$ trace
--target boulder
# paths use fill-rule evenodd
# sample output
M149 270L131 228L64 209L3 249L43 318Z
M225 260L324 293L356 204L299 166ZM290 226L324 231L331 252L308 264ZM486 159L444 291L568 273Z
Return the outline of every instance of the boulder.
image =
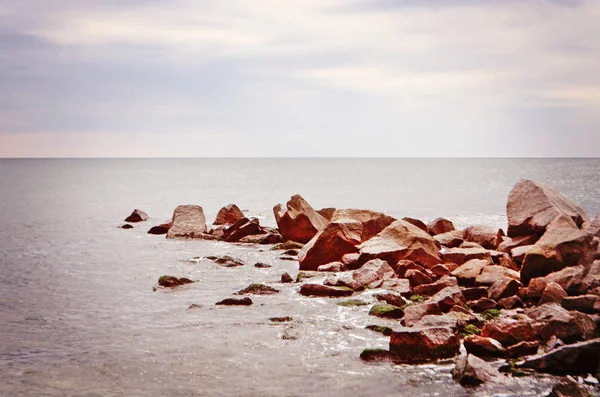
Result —
M593 240L593 236L576 229L568 227L553 227L549 229L527 253L524 258L521 268L521 280L523 284L528 285L530 280L537 277L542 277L568 267L581 265L589 269L594 259L598 246L598 242Z
M434 236L434 240L442 246L453 248L459 247L463 242L463 231L454 230L446 233L438 234Z
M505 318L501 318L496 320L485 322L482 328L481 336L493 338L501 343L505 347L513 345L522 341L530 341L535 339L536 334L530 319L526 318L519 319Z
M121 226L120 227L120 228L125 229L133 229L134 227L130 224L125 224Z
M443 251L442 255L444 262L449 263L447 262L458 264L456 265L461 265L471 260L476 259L487 261L492 264L492 260L490 251L483 248L451 248Z
M481 313L487 310L493 309L497 307L497 302L491 299L483 297L484 298L481 298L475 302L469 302L469 304L472 310L476 313Z
M172 223L170 221L159 225L151 227L147 232L148 234L159 235L167 234L169 230L171 227Z
M317 233L327 225L328 220L318 213L299 195L294 195L285 206L281 204L276 205L273 210L279 231L285 240L289 240L302 243L306 243L312 239Z
M405 306L405 300L403 299L401 295L393 293L384 293L386 294L382 294L376 295L376 298L380 301L386 302L388 304L393 305L399 307Z
M458 287L458 283L456 277L445 276L437 281L429 284L424 284L416 286L413 291L415 295L422 295L429 296L433 295L447 287Z
M592 318L585 314L574 311L570 312L555 303L545 303L543 305L526 310L525 314L530 318L536 321L535 329L538 336L543 340L549 340L553 335L566 342L571 342L590 338L594 336L596 331L596 325Z
M375 304L370 308L369 314L378 317L385 318L398 319L403 318L404 314L403 310L399 307L393 305L385 304Z
M223 300L216 303L216 305L236 306L248 306L253 304L253 302L249 297L246 297L242 298L227 298Z
M303 284L300 289L300 294L307 296L335 297L340 297L351 296L354 292L351 288L345 287L341 287L329 286L318 284Z
M409 270L418 270L424 273L428 272L426 268L413 262L409 260L401 260L396 263L392 262L390 265L394 268L398 277L405 277L406 272Z
M598 302L598 296L589 294L588 295L572 296L573 297L565 296L562 300L561 305L567 310L571 311L575 310L584 313L591 314L597 311L593 308L597 300Z
M245 264L242 260L234 258L228 255L225 255L221 257L211 256L206 257L206 259L212 260L212 261L221 266L230 268L235 267L244 266Z
M336 261L340 261L345 254L358 252L357 244L360 244L362 231L362 224L355 220L343 219L339 219L328 224L309 241L301 250L299 256L300 270L315 270L321 265Z
M258 234L253 234L244 236L240 238L237 242L245 244L275 244L283 242L283 237L279 233L277 229L274 229L265 227L261 227L262 233Z
M164 275L160 277L158 281L158 285L167 288L172 288L191 283L195 282L187 278L180 278L172 276Z
M351 209L338 209L333 214L331 220L333 222L344 219L349 219L357 221L362 224L361 242L366 241L378 234L397 219L379 212L369 210Z
M503 357L505 354L505 349L501 343L491 338L484 337L477 335L470 335L465 338L463 342L466 350L468 354L472 354L479 357Z
M497 281L489 287L489 298L498 302L502 299L510 297L516 295L518 291L520 285L519 281L506 277Z
M334 213L335 213L336 209L337 208L328 207L318 210L317 209L317 213L322 216L328 221L331 221Z
M442 313L440 307L437 303L427 302L425 303L418 303L409 305L404 308L404 316L402 320L402 324L408 327L412 326L420 320L427 315L441 315Z
M561 286L568 294L577 294L582 293L582 284L587 270L582 266L574 266L572 267L568 267L556 272L551 273L546 276L532 279L529 284L526 290L526 297L534 300L540 298L547 284L554 282Z
M206 221L202 207L195 205L179 205L174 211L172 221L172 225L167 233L166 237L169 239L184 238L202 238L202 235L207 231Z
M498 302L497 308L501 309L510 310L524 307L524 304L520 297L516 296L511 296L511 297L500 299Z
M500 229L485 226L477 225L475 226L471 226L464 230L464 240L469 242L473 242L478 244L487 249L496 249L501 242L504 232Z
M422 284L428 284L432 282L432 278L423 271L415 269L408 269L404 274L404 278L409 279L411 287L415 287Z
M430 328L407 328L405 327L391 333L389 347L391 352L395 354L394 361L404 363L413 364L436 361L440 359L455 357L459 353L460 343L460 339L457 330L448 327Z
M425 302L426 304L430 303L437 304L442 312L445 313L449 312L453 306L465 303L465 299L463 295L458 286L450 286L441 290L431 297Z
M279 293L279 290L269 286L262 284L252 284L244 289L237 292L236 295L246 295L250 294L255 295L271 295Z
M452 221L442 218L437 218L428 225L428 230L430 234L434 236L454 231L456 230Z
M563 288L558 284L554 282L549 282L546 286L541 296L539 303L541 305L545 303L556 303L560 305L562 301L567 295Z
M292 283L293 281L293 279L289 273L286 272L281 275L281 282L284 283Z
M488 298L488 289L484 287L471 287L467 288L463 288L462 290L463 294L464 295L466 300L469 301L477 300L481 298Z
M395 271L391 268L387 262L379 259L374 259L364 264L360 269L353 272L352 277L352 285L347 285L355 290L360 289L368 286L372 288L378 288L384 280L389 280L397 277Z
M396 263L400 260L405 259L412 261L427 268L430 268L441 262L436 243L430 235L413 225L403 220L399 220L394 222L373 238L359 245L360 253L359 263L364 263L371 259L378 258L388 261L388 263Z
M379 287L380 288L395 292L400 294L406 296L410 295L411 289L409 280L405 279L400 279L394 278L392 279L384 280Z
M242 217L225 230L223 235L223 239L228 242L235 242L239 241L243 238L252 235L260 235L265 234L265 232L262 227L261 227L257 218L253 218L249 219L244 217Z
M429 231L427 226L425 223L418 219L409 217L403 217L402 220L411 224L415 226L423 231L428 233Z
M480 274L476 276L475 281L475 286L490 286L497 282L497 281L506 279L519 280L519 273L513 270L497 265L493 265L491 266L485 266L482 270ZM518 282L517 284L517 290L518 288Z
M571 218L579 228L585 221L589 221L589 218L583 209L575 203L564 196L555 188L549 185L525 179L521 179L513 188L509 195L507 205L508 229L508 235L512 237L532 234L543 235L548 225L558 216L562 214Z
M357 252L353 253L344 254L342 257L340 261L345 267L349 269L354 268L358 268L357 263L360 256L361 255Z
M567 377L562 380L558 384L554 385L550 393L546 397L589 397L593 395L584 385L580 384L576 381Z
M536 341L523 341L511 346L506 349L506 358L516 358L531 355L537 354L539 347L539 343Z
M478 259L472 259L463 264L450 273L458 280L459 285L468 287L474 285L477 277L482 273L483 269L490 265L489 261Z
M531 234L529 235L519 236L512 238L506 236L502 236L502 242L498 246L497 250L502 252L509 253L515 248L527 245L533 245L536 243L540 236L536 234Z
M221 208L217 214L216 218L213 224L216 225L232 225L244 217L242 212L237 205L233 204L229 204L226 206Z
M471 354L467 354L467 356L458 358L455 367L452 371L452 376L454 380L464 387L470 387L477 386L483 383L501 380L503 377L498 370L483 360Z
M340 272L345 270L345 266L340 262L332 262L324 265L320 265L317 270L317 271L324 272Z
M125 220L125 222L127 222L134 223L148 220L148 215L143 211L139 209L135 209Z
M597 373L600 369L600 338L563 346L540 356L529 359L517 366L520 368L526 368L533 369L539 372L548 373L559 375L571 374L578 375L585 375L591 373Z
M527 253L532 249L533 249L534 245L526 245L522 246L516 247L511 250L511 256L512 258L518 266L521 266L524 259Z

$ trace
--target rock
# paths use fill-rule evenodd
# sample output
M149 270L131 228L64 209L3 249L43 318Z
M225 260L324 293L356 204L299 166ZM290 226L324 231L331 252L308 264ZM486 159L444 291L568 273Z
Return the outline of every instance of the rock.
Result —
M300 270L316 270L321 265L341 260L342 256L345 254L358 252L356 245L361 244L362 224L356 220L340 219L329 223L308 242L299 253Z
M589 294L588 295L572 296L574 297L565 296L562 300L561 304L565 309L570 311L575 310L584 313L591 314L599 311L594 309L594 305L598 300L598 296Z
M351 296L354 292L351 288L345 287L339 287L329 286L318 284L303 284L300 289L300 294L307 296L337 297Z
M391 352L394 353L394 361L409 364L413 364L436 361L440 359L455 357L459 353L460 343L460 339L457 330L445 327L437 328L407 328L405 327L391 333L389 347Z
M125 220L125 222L127 222L134 223L148 220L148 215L143 211L139 209L135 209Z
M446 313L456 305L465 303L464 297L458 286L450 286L445 288L438 292L427 300L426 303L432 303L437 304L440 308L441 312Z
M468 354L472 354L479 357L503 357L505 354L505 350L501 343L491 338L483 337L476 335L470 335L465 338L463 342L466 350Z
M481 336L493 338L501 343L505 347L524 341L530 341L534 339L536 335L530 319L521 319L517 320L509 318L501 318L494 321L488 321L482 326Z
M220 257L208 257L206 258L212 260L217 264L218 264L224 267L230 267L228 268L243 266L246 264L244 262L240 260L227 255Z
M327 225L328 220L318 213L299 195L294 195L287 203L285 207L281 204L276 205L273 210L279 231L285 240L289 240L302 243L306 243L312 239L317 233Z
M282 317L270 317L269 320L271 322L276 323L280 323L291 322L295 320L292 317L288 316L284 316Z
M131 229L135 228L131 225L129 224L125 224L121 226L120 227L120 228L125 229Z
M471 301L480 299L481 298L488 298L488 289L484 287L471 287L469 288L463 288L462 291L464 296L467 301Z
M480 274L476 276L475 281L475 286L491 286L498 281L506 279L519 280L519 273L515 271L509 269L498 265L493 265L491 266L487 266L483 268ZM517 281L517 291L519 284Z
M474 242L464 241L463 242L459 248L471 249L475 249L484 250L485 248L479 244Z
M364 361L371 362L394 362L394 354L388 350L382 349L365 349L360 355L360 359Z
M481 313L487 310L493 309L497 306L497 302L493 300L483 297L485 298L481 298L475 302L470 304L471 309L476 313Z
M499 301L504 298L508 298L517 294L520 284L519 282L513 279L506 277L507 278L500 279L490 286L489 291L489 298L495 301Z
M392 330L391 328L377 325L368 325L364 327L366 328L365 329L373 330L372 331L380 333L385 336L389 336L391 334Z
M349 254L344 254L340 260L346 269L355 269L359 267L356 265L360 255L359 253L347 253Z
M331 221L334 213L335 213L336 209L337 208L328 207L318 210L317 209L317 213L322 216L328 221Z
M402 320L402 325L409 327L413 325L426 315L441 315L442 311L437 303L426 302L428 303L419 303L410 305L404 308L404 316Z
M417 328L434 328L447 327L453 329L457 329L466 326L465 316L463 316L463 313L450 312L445 314L439 315L427 315L423 316L420 320L413 324L412 327Z
M511 296L511 297L500 299L497 306L499 308L507 310L510 310L518 308L523 308L524 304L522 300L517 296Z
M547 285L552 282L556 283L562 287L568 294L578 294L582 292L582 285L586 272L585 268L582 266L575 266L571 267L568 267L556 272L551 273L546 276L532 279L529 284L526 291L526 297L532 299L539 299Z
M450 276L451 272L451 270L446 265L442 264L438 264L429 269L430 271L434 276L435 277L439 277Z
M293 282L293 278L286 272L287 273L283 273L281 277L281 282L284 283L291 283Z
M360 222L362 226L361 242L366 241L378 234L397 219L382 213L369 210L351 209L337 209L334 213L331 219L332 222L348 219L354 220Z
M415 226L423 231L427 233L429 233L429 230L426 224L420 220L415 218L407 217L403 217L402 220L411 224Z
M430 268L442 262L434 239L427 233L407 222L400 220L394 222L373 238L359 245L360 253L359 263L364 263L371 259L379 258L385 260L389 263L396 263L403 259L410 260L425 267Z
M579 374L583 375L591 373L597 373L600 369L600 338L564 346L537 357L532 358L517 366L520 368L529 368L541 372L559 375L570 374Z
M588 315L577 312L570 312L555 303L545 303L543 305L526 310L525 314L532 319L538 322L536 325L536 334L543 340L549 340L553 335L566 342L571 342L584 339L588 339L594 336L596 331L596 324Z
M563 341L559 338L553 335L554 336L551 336L549 340L546 341L546 345L544 350L547 352L558 348L565 345Z
M427 284L432 283L433 279L423 272L415 269L410 269L405 272L404 277L410 281L410 285L414 288L416 286L423 284Z
M271 268L272 266L268 264L260 262L256 262L254 266L257 268Z
M512 249L511 251L511 255L516 264L520 266L522 263L527 253L532 249L533 249L534 245L527 245L523 246L520 246Z
M405 300L399 295L390 293L386 293L384 294L380 294L375 297L380 301L384 301L388 304L393 305L399 307L405 306Z
M158 285L167 288L172 288L191 283L195 282L187 278L179 278L172 276L164 275L160 277L158 281Z
M393 278L395 279L384 280L379 287L388 290L398 293L404 296L409 295L411 291L410 283L409 280L403 279L399 279Z
M548 225L558 216L562 214L571 218L579 228L585 221L589 221L589 218L583 209L576 204L565 197L555 188L549 185L525 179L521 179L513 188L509 195L507 205L508 229L508 235L512 237L532 234L543 235Z
M424 267L413 262L409 260L399 260L394 266L393 262L390 264L395 271L398 277L405 277L406 272L409 270L418 270L423 273L427 273L427 269Z
M536 341L523 341L508 347L506 350L506 358L516 358L531 355L537 354L537 352L540 344Z
M539 302L540 305L546 303L554 303L561 304L562 300L567 296L567 294L560 285L554 282L551 282L546 285Z
M322 274L316 271L301 271L297 273L296 282L300 282L305 280L308 279L322 276Z
M352 284L347 286L356 290L369 286L376 288L385 280L396 278L396 274L386 261L378 259L374 259L366 263L352 274Z
M229 204L226 206L221 208L217 214L216 218L213 224L216 225L232 225L244 217L244 215L237 205L233 204Z
M429 296L433 295L447 287L458 287L458 283L456 277L445 276L437 281L429 284L424 284L416 286L413 291L415 295L422 295Z
M589 397L594 395L590 393L586 387L571 379L566 378L554 386L551 391L552 392L545 397Z
M283 242L275 245L269 250L273 251L280 250L299 249L302 249L304 246L304 244L288 240L288 241Z
M451 275L457 279L459 285L469 287L475 284L476 277L480 275L484 268L490 265L489 261L478 259L472 259L463 264L453 271L452 270Z
M283 255L298 256L300 251L296 249L291 249L287 250L280 254Z
M206 231L207 230L205 217L202 207L195 205L179 205L174 211L172 221L172 225L168 232L166 237L170 239L181 238L201 238Z
M269 286L262 284L252 284L244 289L237 292L236 295L244 295L248 294L259 295L271 295L279 293L279 290Z
M455 230L452 231L436 235L432 238L442 246L453 248L459 247L463 242L463 232Z
M377 317L386 318L399 319L403 317L404 313L402 309L396 306L387 304L381 305L383 304L376 304L371 307L369 314Z
M507 253L511 253L513 249L519 247L529 245L533 245L536 243L540 236L536 234L531 234L529 235L519 236L512 238L505 236L502 237L502 242L498 246L497 250L503 252Z
M199 304L192 304L186 309L189 310L203 308L203 306Z
M477 225L475 226L471 226L464 230L464 240L467 241L476 243L487 249L496 249L501 242L504 232L500 229L484 226Z
M236 242L245 237L252 235L265 234L264 230L261 227L257 218L247 219L249 218L242 217L225 230L223 235L223 239L228 242Z
M248 306L253 304L253 302L249 297L246 297L242 298L227 298L223 300L216 303L216 305L225 305L230 306L235 305Z
M491 255L490 251L483 248L451 248L444 251L442 255L444 262L449 263L447 262L458 264L456 265L461 265L469 261L476 259L485 261L491 264L492 262Z
M471 354L467 354L467 357L461 357L457 360L455 368L452 371L452 376L454 380L464 387L468 387L477 386L483 383L496 381L502 378L502 376L498 370L483 360Z
M442 218L437 218L428 225L428 230L430 234L434 236L446 233L455 231L454 223L449 220Z
M528 286L530 279L541 277L568 267L581 265L588 269L592 263L598 247L598 242L593 240L593 236L573 228L558 227L554 228L550 228L526 254L521 267L521 281Z
M320 265L317 270L317 271L324 272L340 272L345 270L345 267L343 263L339 262L332 262L324 265Z
M151 227L148 231L147 233L149 234L156 235L160 235L167 234L168 232L171 227L172 223L170 221L159 225Z

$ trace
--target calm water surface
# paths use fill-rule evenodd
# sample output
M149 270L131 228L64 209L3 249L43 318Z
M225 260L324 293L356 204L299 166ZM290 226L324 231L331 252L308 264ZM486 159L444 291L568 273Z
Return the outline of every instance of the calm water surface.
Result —
M363 329L366 324L387 322L367 317L369 307L343 308L335 305L336 300L303 298L297 292L297 284L279 284L280 273L297 274L297 262L281 261L276 253L218 242L200 241L167 241L163 236L146 235L149 226L167 221L177 204L202 204L210 222L221 206L234 202L267 225L274 225L272 207L299 192L315 207L353 207L379 210L398 217L409 216L429 220L441 215L452 219L458 227L476 223L506 227L505 202L510 189L522 176L548 182L582 205L594 217L600 210L600 159L513 160L495 159L380 159L217 160L183 159L179 160L0 160L0 337L0 396L278 396L309 395L332 396L393 395L397 396L542 395L551 387L548 379L519 379L500 387L485 387L473 392L454 385L450 378L451 365L413 367L365 364L357 358L365 347L387 347L388 339ZM264 282L282 290L279 295L253 297L253 307L214 307L214 303L255 282ZM190 277L200 282L172 291L151 291L162 273ZM229 254L245 260L249 266L227 270L208 261L190 262L190 257ZM127 231L117 227L133 208L143 208L152 219ZM271 325L269 317L293 316L294 323ZM258 261L271 263L272 269L258 269L251 265ZM197 309L185 310L194 303L202 306ZM373 290L361 298L372 300Z

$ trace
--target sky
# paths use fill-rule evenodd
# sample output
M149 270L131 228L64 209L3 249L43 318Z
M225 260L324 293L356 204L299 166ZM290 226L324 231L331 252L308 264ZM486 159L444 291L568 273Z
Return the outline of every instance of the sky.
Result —
M340 0L11 0L0 2L0 157L600 157L600 0Z

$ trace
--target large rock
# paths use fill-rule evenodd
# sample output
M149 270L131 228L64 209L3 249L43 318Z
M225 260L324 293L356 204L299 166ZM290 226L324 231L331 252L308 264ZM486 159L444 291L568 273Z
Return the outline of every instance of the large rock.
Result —
M556 303L560 305L565 297L567 297L567 294L562 287L558 284L554 282L551 282L546 285L539 302L540 305L546 303Z
M234 204L230 204L221 208L219 211L213 224L216 225L232 225L244 217L242 211Z
M442 254L444 262L449 263L454 263L460 265L471 260L475 259L486 260L492 263L492 257L490 251L481 247L479 248L459 248L452 248L444 250Z
M444 276L437 281L433 283L428 284L424 284L416 286L413 291L415 295L422 295L429 296L433 295L447 287L454 287L452 286L458 287L458 283L455 277L448 276Z
M312 284L303 284L300 289L300 294L307 296L335 297L340 297L351 296L354 292L351 288L345 287L341 287L329 286L318 284Z
M279 230L284 239L302 243L306 243L312 239L317 233L327 225L328 220L318 213L299 195L294 195L285 206L281 204L276 205L273 210Z
M503 357L505 354L505 350L501 343L491 338L484 337L477 335L470 335L464 338L464 345L467 353L475 355L481 357Z
M430 268L441 262L436 243L432 236L415 226L403 220L398 220L389 225L381 232L371 239L359 245L360 253L359 263L364 263L371 259L378 258L388 261L388 263L396 263L400 260L406 259L414 262L427 268Z
M331 221L333 222L345 219L350 219L358 221L362 224L361 242L368 240L378 234L397 219L379 212L369 210L353 209L338 209L332 214Z
M159 225L151 227L147 232L148 234L159 235L167 234L172 225L173 224L169 221Z
M336 208L331 207L327 207L316 211L318 213L326 219L326 220L331 221L334 213L335 213L336 209Z
M490 261L483 260L479 259L472 259L463 264L450 273L458 280L459 285L467 287L473 286L477 277L478 277L487 266L490 266Z
M363 227L359 221L347 219L339 219L328 224L304 246L299 255L300 270L317 270L319 266L325 264L336 261L340 261L345 254L358 252L356 245L360 244Z
M477 225L475 226L471 226L464 230L464 240L469 242L473 242L478 244L487 249L496 249L502 241L502 237L505 233L500 229L485 226Z
M394 361L412 364L436 361L440 359L455 357L459 352L460 342L458 331L454 328L440 327L438 328L402 328L391 333L389 346L390 350L395 356Z
M600 369L600 337L589 341L577 343L560 347L541 356L529 359L517 367L528 368L541 372L560 375L569 374L578 374L585 375L591 373L597 373Z
M502 374L495 368L483 360L471 354L468 354L464 357L460 357L457 361L455 367L452 371L452 376L454 380L464 387L470 387L479 385L483 383L496 381L502 379Z
M586 269L580 265L565 268L557 272L551 273L546 276L532 279L529 284L526 290L526 298L535 300L540 298L544 290L548 284L554 282L561 286L567 293L567 294L576 295L583 292L583 281L586 274Z
M548 225L558 216L562 214L571 218L579 228L585 221L589 221L589 218L583 209L575 203L564 196L555 188L549 185L525 179L521 179L513 188L509 195L507 205L508 229L508 234L510 237L531 234L543 235Z
M427 300L426 303L430 303L437 304L440 308L443 313L449 312L453 306L465 303L465 298L458 286L451 286L445 288L438 292Z
M595 334L596 326L591 317L585 314L577 312L570 312L555 303L547 303L537 307L530 308L526 311L526 315L537 322L535 328L539 337L543 340L549 340L553 335L566 342L571 342L584 339L589 339Z
M135 209L125 220L127 222L134 223L138 222L145 221L148 219L148 215L143 211L139 209Z
M532 248L526 254L521 267L521 280L526 286L532 278L542 277L567 267L581 265L588 269L594 259L598 246L598 241L594 240L593 236L574 228L556 226L558 227L550 227L548 230Z
M486 322L483 327L480 336L492 338L500 342L504 346L510 346L523 341L530 341L535 339L536 333L531 323L531 319L525 318L519 319L501 318L497 320Z
M206 225L206 221L202 207L195 205L179 205L174 211L172 219L172 225L168 232L166 237L171 239L180 238L201 238L207 229Z
M408 327L412 326L422 319L425 315L441 315L442 313L440 307L437 303L427 302L425 303L420 303L408 305L404 310L405 314L402 320L402 324Z
M451 248L456 248L460 246L464 241L463 236L463 232L458 230L452 231L435 235L434 238L440 245Z
M243 238L247 236L261 234L265 234L264 230L261 227L257 218L253 218L249 219L244 217L242 217L225 230L223 235L223 239L228 242L236 242Z
M436 235L442 234L454 231L456 230L452 221L442 218L437 218L428 225L428 229L430 234L435 236Z
M365 264L359 269L352 274L352 285L347 285L355 290L367 287L377 288L381 285L383 281L397 278L395 271L391 268L387 262L379 259L373 259Z

